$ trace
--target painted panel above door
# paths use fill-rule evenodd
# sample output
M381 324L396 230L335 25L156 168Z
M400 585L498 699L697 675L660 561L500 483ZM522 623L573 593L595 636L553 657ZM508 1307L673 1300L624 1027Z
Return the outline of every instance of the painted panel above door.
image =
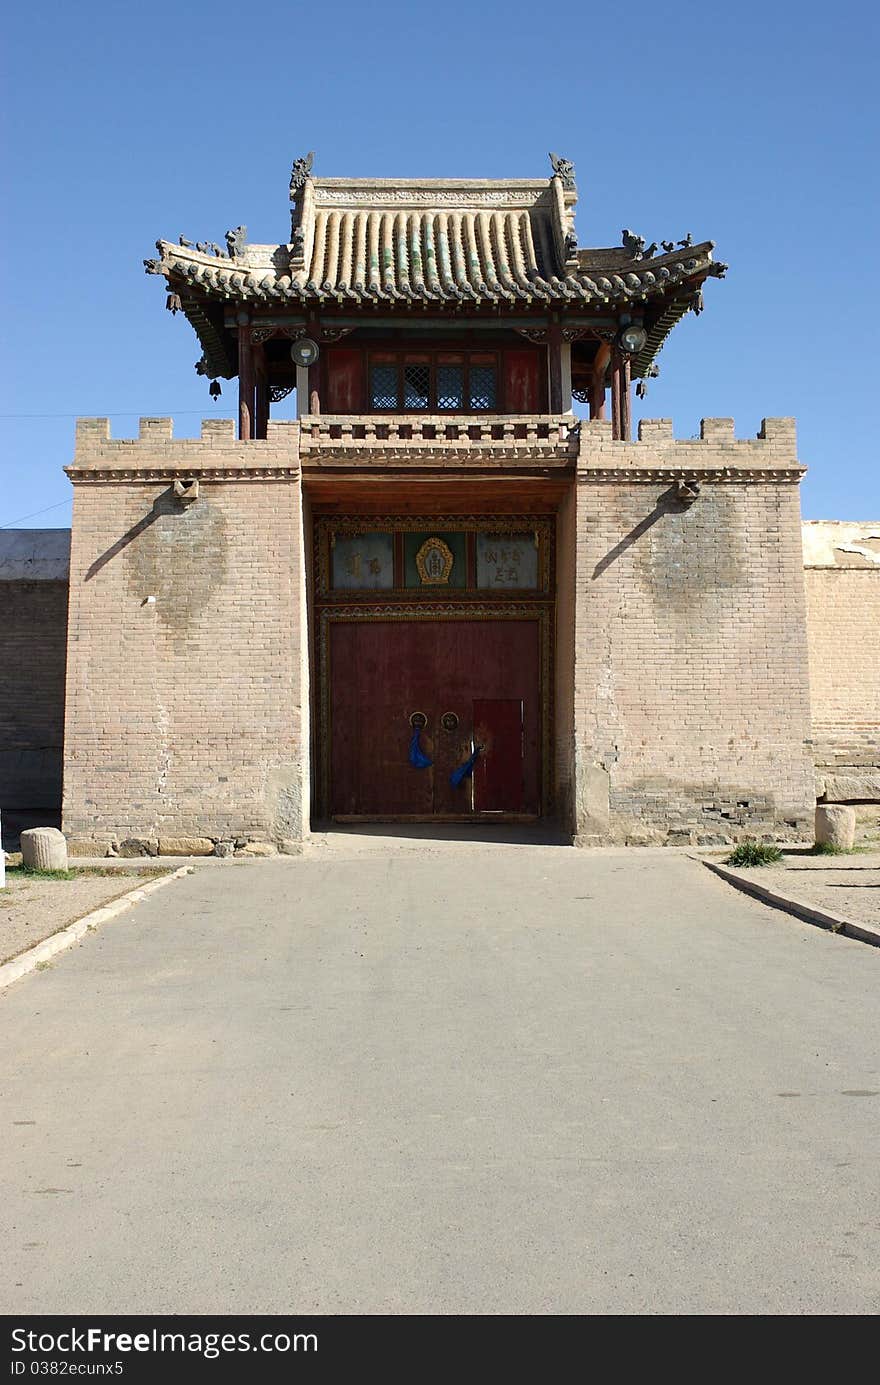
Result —
M392 533L366 532L355 535L336 535L331 548L332 558L332 584L334 589L350 591L375 590L391 590L394 585L394 558Z
M405 584L407 588L465 588L467 584L467 550L466 535L461 532L416 532L404 534L404 558ZM444 562L444 548L452 556L452 563ZM441 547L432 545L431 540L439 540Z
M476 535L476 557L477 587L484 589L504 589L535 590L539 584L538 549L534 533L484 533Z

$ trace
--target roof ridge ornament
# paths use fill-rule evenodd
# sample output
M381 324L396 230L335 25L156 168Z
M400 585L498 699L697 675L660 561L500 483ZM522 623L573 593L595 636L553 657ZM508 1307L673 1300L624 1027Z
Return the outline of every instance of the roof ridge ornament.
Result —
M295 199L311 175L315 155L315 151L310 151L307 155L297 158L292 165L289 189L291 201Z
M575 188L575 168L573 163L560 155L550 152L548 156L550 160L554 176L560 178L563 188L569 190Z
M228 257L236 259L243 258L247 235L247 227L242 224L235 228L226 231L225 236Z

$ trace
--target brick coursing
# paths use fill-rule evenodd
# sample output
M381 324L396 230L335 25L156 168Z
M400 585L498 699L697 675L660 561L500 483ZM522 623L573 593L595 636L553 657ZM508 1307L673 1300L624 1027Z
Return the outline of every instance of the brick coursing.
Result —
M573 828L581 839L698 840L700 836L805 830L812 812L813 790L797 463L793 426L789 420L768 420L765 438L734 442L732 421L706 420L701 441L675 442L664 420L643 424L638 444L613 444L601 422L582 428L577 490L576 633L574 741L576 794ZM677 502L670 476L699 481L700 495L688 509Z
M676 441L667 420L643 422L638 443L611 442L609 423L583 423L579 439L561 435L554 473L571 477L557 516L558 576L554 711L556 806L578 841L699 840L701 836L805 831L814 800L796 447L792 420L768 420L758 439L735 442L731 420L705 420L700 440ZM270 425L268 441L237 443L228 421L204 425L201 439L172 441L170 420L142 420L139 440L111 441L105 420L81 420L71 477L75 483L66 726L65 830L78 836L299 840L308 829L309 694L303 518L298 424ZM313 466L343 472L328 428ZM197 478L200 496L190 505L172 497L173 481ZM675 497L680 479L701 489L688 509ZM480 466L480 441L475 438L454 464ZM486 456L494 476L529 462ZM431 442L438 471L449 465L442 443ZM376 461L381 467L383 440L375 439ZM357 465L373 464L366 448Z
M880 769L880 568L830 567L806 568L805 576L813 732L817 767L837 776L847 770Z
M0 809L39 809L51 811L61 806L63 722L68 588L66 581L0 581L0 784Z
M300 483L295 450L265 443L218 445L215 439L174 442L157 420L137 442L108 442L105 429L80 426L73 475L75 486L70 583L70 615L65 746L64 829L77 836L100 839L198 835L220 839L298 840L308 827L308 687L304 645L304 594ZM198 501L184 505L173 497L169 486L201 464L221 478L201 477Z

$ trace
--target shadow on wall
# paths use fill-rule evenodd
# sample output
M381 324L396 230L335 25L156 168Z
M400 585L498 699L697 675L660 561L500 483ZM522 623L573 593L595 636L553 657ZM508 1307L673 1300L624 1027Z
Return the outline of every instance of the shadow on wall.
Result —
M85 582L91 581L110 563L134 544L127 556L125 575L131 594L143 603L150 596L157 597L157 618L174 632L185 630L207 605L211 597L225 581L227 560L226 519L217 506L202 498L194 502L180 500L170 488L157 497L150 511L95 560L86 571Z
M162 513L173 513L169 507L174 500L165 493L156 499L153 505L152 510L89 566L85 575L85 581L90 581L115 557L141 534L157 521ZM178 510L182 511L183 507L180 502L176 502Z
M748 566L743 516L735 487L701 486L679 480L659 497L653 509L596 563L591 578L595 581L665 517L668 523L661 526L636 556L635 570L651 600L667 609L688 611L695 598L748 584Z
M599 561L593 569L592 580L596 580L628 549L634 544L665 514L682 511L684 507L677 503L674 497L674 493L670 491L661 496L654 509Z

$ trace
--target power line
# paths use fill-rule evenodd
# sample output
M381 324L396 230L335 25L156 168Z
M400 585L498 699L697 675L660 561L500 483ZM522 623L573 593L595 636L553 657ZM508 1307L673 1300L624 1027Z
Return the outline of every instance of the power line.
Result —
M71 503L71 498L64 501L18 518L0 525L0 530L13 527L27 519L39 516L67 505Z
M141 409L130 411L100 411L94 415L82 410L69 413L37 414L0 414L0 420L58 419L88 417L162 417L190 415L204 416L206 411L202 409L192 410L173 410L148 412Z

